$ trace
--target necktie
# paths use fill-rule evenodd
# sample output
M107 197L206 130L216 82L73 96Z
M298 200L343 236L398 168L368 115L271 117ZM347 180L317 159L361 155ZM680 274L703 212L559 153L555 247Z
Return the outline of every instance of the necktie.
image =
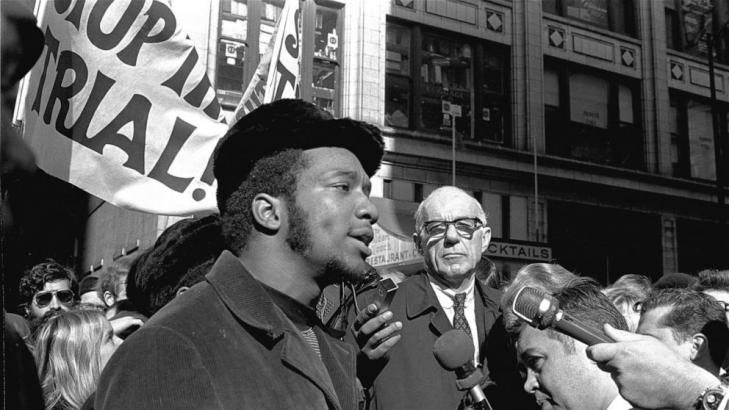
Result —
M454 310L455 312L453 320L453 328L464 331L467 335L471 336L471 330L468 323L464 313L465 301L466 297L466 293L460 293L455 295L454 300Z

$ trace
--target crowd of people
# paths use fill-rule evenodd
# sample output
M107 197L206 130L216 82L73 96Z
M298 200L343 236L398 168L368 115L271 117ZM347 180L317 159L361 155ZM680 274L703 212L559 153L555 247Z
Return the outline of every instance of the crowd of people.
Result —
M398 280L393 299L383 299L378 272L366 262L379 212L370 199L371 178L379 168L385 148L378 128L355 119L336 119L315 105L299 100L281 100L261 106L236 122L217 145L213 163L219 214L181 221L165 230L153 246L137 255L128 255L79 282L74 271L49 259L27 270L18 285L23 304L15 313L4 311L6 404L7 408L81 409L197 409L220 408L273 409L443 409L476 408L513 409L547 408L616 410L634 408L727 409L729 386L725 380L728 344L729 270L707 270L694 275L671 274L653 283L643 275L626 275L607 287L553 263L526 264L503 283L484 254L492 237L487 212L469 193L455 186L438 187L420 204L415 214L414 242L423 259L423 271ZM515 298L527 286L553 297L560 318L567 317L604 336L602 343L588 344L562 328L536 326L515 309ZM6 33L20 35L34 23L24 15L9 15L3 10L3 92L10 90L34 53L6 53ZM470 343L466 362L454 372L433 355L433 345L450 331L462 332ZM4 139L12 130L3 127L3 166L15 160L22 141Z

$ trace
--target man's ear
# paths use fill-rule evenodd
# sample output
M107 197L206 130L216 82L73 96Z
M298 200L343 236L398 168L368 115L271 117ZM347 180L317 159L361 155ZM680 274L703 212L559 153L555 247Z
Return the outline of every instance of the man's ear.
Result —
M191 288L187 286L181 286L181 287L177 289L175 296L175 297L179 296Z
M420 235L417 233L413 233L413 239L416 249L420 255L423 255L423 249L422 247Z
M702 357L709 357L710 354L709 349L709 341L703 333L698 333L692 336L691 345L691 354L690 358L692 362Z
M482 253L486 252L491 240L491 230L489 227L485 226L481 229L483 229L482 240L482 247L481 251Z
M114 295L109 291L104 291L102 297L103 300L107 307L112 307L116 303L116 299Z
M284 202L280 199L265 193L259 193L252 199L252 213L254 221L264 228L271 231L277 231L281 228L282 218L282 211L284 208Z

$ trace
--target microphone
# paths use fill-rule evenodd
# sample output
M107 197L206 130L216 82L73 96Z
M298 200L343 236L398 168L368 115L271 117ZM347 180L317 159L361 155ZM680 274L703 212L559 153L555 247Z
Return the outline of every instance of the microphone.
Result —
M582 342L589 346L600 343L612 343L611 339L602 331L589 326L559 309L559 302L553 297L538 289L530 287L522 287L517 293L512 304L512 310L517 316L531 326L539 329L554 328L558 331Z
M468 390L471 398L474 409L481 410L492 410L492 408L479 384L483 378L483 374L475 365L473 360L474 348L471 338L463 331L454 329L447 332L440 336L436 341L434 345L433 352L437 361L444 369L455 372L457 377L456 383L458 390L464 391Z

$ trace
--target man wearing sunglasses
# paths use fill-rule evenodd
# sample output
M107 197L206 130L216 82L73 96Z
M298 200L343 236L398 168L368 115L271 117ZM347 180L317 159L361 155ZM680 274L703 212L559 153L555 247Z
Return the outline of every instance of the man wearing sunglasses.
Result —
M451 186L445 186L435 190L421 203L415 214L415 228L414 239L417 249L424 258L425 270L402 282L390 306L393 320L402 321L401 340L389 351L387 363L369 362L368 369L359 369L364 383L373 378L373 406L378 409L457 409L466 395L456 387L456 373L444 370L437 362L433 354L433 344L439 336L454 328L464 330L472 340L475 351L474 360L477 365L484 363L486 348L485 342L493 326L497 321L500 292L483 285L476 277L482 254L488 246L491 236L485 213L479 202L461 189Z
M78 285L75 275L70 269L54 261L50 260L34 266L25 272L20 282L20 293L24 306L26 318L32 321L36 321L52 311L69 310L75 302Z

